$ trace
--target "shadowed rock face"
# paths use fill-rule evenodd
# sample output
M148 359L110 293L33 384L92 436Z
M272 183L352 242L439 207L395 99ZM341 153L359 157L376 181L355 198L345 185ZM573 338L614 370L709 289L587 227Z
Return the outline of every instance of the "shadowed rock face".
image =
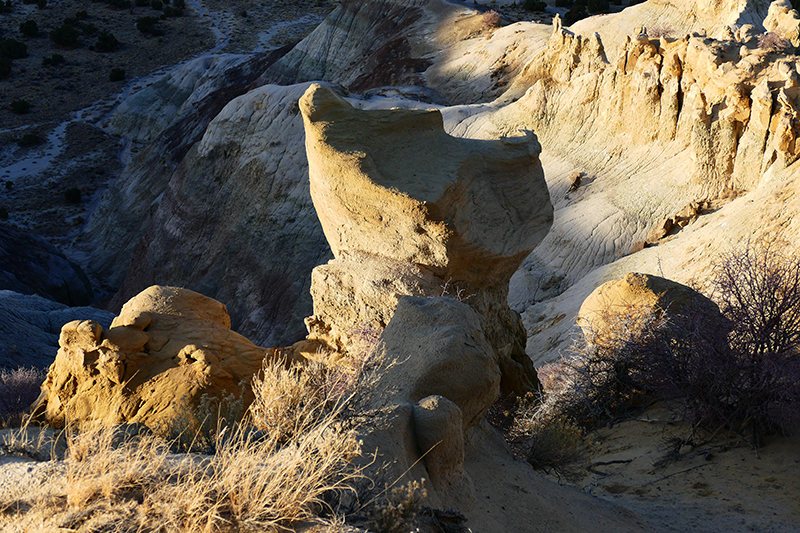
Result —
M89 305L94 299L92 286L80 267L68 260L60 250L45 239L4 225L0 230L0 290L9 290L24 294L35 294L64 304L76 306Z
M203 394L218 398L240 394L240 381L248 382L260 368L266 351L230 329L230 318L223 304L189 290L170 287L153 286L129 301L107 331L94 320L74 320L62 328L59 340L60 348L33 410L38 418L56 426L69 422L101 421L113 424L142 423L152 428L170 424L187 410L195 408ZM245 390L245 403L252 401Z
M335 260L316 269L311 281L315 315L307 320L309 339L320 341L337 351L346 351L349 333L365 323L384 327L393 314L400 295L439 296L447 286L461 297L474 294L469 302L485 317L487 337L500 354L506 389L524 392L536 384L536 375L524 354L525 337L516 315L505 305L509 278L529 252L544 238L552 222L552 207L539 160L540 146L532 134L487 141L451 137L444 132L441 114L435 110L356 110L327 87L313 84L299 102L304 120L312 199ZM341 301L344 293L352 301Z

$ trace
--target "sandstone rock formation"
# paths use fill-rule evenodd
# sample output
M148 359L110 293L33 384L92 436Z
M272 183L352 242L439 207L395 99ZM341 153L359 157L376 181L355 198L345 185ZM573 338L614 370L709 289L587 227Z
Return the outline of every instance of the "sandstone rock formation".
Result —
M24 295L12 291L0 290L0 367L15 368L22 366L33 366L46 369L52 363L58 349L58 337L63 325L74 320L92 320L107 328L114 317L111 313L90 307L71 307L34 295Z
M24 294L35 294L68 305L89 305L94 297L91 283L79 266L68 260L58 248L43 238L14 228L4 224L0 233L0 290L8 290Z
M521 393L534 387L535 378L524 354L524 338L517 318L505 303L509 278L529 252L541 241L552 223L552 207L538 159L540 147L531 133L490 141L453 138L444 132L441 114L435 110L357 110L327 87L313 84L299 102L304 119L312 199L335 259L312 275L314 315L307 320L309 340L320 342L335 352L347 351L349 333L365 323L384 328L393 314L400 295L438 296L448 283L473 295L470 303L486 318L488 339L499 352L506 388Z
M664 312L672 314L681 313L690 318L695 317L699 320L724 320L716 304L692 288L661 277L632 272L619 279L606 282L593 291L581 305L577 320L589 342L615 335L611 329L620 325L608 322L616 317L644 313L659 317Z
M244 394L246 404L250 378L261 368L266 351L230 330L230 319L223 304L192 291L170 287L152 286L129 301L107 330L93 320L74 320L62 328L59 340L60 348L34 408L34 416L55 426L97 420L108 424L141 423L155 429L164 429L181 417L185 411L195 408L204 394L219 399L231 394L238 396Z

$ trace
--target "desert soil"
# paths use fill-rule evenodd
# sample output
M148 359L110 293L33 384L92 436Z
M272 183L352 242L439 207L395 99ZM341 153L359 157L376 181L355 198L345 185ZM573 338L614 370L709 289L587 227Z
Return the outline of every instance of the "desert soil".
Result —
M671 413L662 407L656 405L640 415L618 424L598 430L589 436L589 449L584 477L562 482L631 510L651 524L656 524L671 532L800 532L800 502L796 496L800 491L800 437L769 436L757 451L738 438L717 438L711 442L703 443L701 434L695 438L696 447L684 446L677 449L669 445L673 439L686 439L690 434L689 427L674 422Z

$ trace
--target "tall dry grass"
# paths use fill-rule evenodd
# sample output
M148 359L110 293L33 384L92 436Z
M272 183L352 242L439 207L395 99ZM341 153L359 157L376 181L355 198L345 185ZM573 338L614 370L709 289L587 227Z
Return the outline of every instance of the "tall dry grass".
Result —
M60 527L75 531L142 532L158 531L197 532L284 531L303 520L341 521L336 504L347 493L353 491L364 475L351 461L361 453L353 424L342 425L341 414L347 403L346 397L333 402L322 402L312 383L315 374L274 362L265 365L264 374L254 381L255 403L242 423L227 427L217 434L214 455L172 454L171 443L146 431L129 437L110 427L85 428L67 435L68 453L64 461L54 463L53 471L38 491L22 501L0 503L4 511L0 524L24 530L55 530Z

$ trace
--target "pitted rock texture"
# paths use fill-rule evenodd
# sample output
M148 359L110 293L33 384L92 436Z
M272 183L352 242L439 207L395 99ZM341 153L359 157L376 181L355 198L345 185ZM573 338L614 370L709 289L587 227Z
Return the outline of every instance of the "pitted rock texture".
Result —
M312 84L299 103L304 120L312 199L335 259L311 276L315 315L308 319L309 339L322 340L336 351L347 350L346 335L366 322L384 328L400 295L439 296L450 283L457 296L475 295L470 303L485 316L490 341L501 355L506 372L504 388L522 392L536 385L536 379L524 353L524 334L517 317L505 304L508 280L524 258L539 243L552 225L552 206L538 158L540 147L531 133L495 140L453 138L444 132L442 116L437 110L356 110L328 87ZM328 302L339 300L341 294L353 294L348 314L331 308Z
M107 331L94 320L74 320L62 328L59 340L60 348L34 408L35 417L54 425L100 421L108 424L141 423L155 429L169 427L185 410L196 407L203 393L219 399L232 394L239 396L244 381L244 401L250 403L248 382L261 367L266 351L230 330L230 319L223 304L189 290L171 287L152 286L129 301Z

